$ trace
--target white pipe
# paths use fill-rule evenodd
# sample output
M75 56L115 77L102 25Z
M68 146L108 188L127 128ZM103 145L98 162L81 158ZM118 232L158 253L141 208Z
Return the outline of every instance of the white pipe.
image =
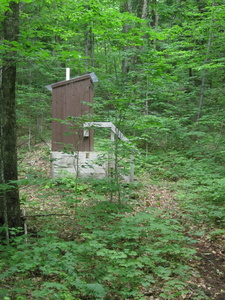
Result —
M66 68L66 80L70 80L70 68Z

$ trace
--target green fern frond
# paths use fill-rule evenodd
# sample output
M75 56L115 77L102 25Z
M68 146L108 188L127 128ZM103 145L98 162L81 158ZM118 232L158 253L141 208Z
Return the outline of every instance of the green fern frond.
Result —
M104 299L105 295L105 290L103 286L104 285L102 285L98 283L89 283L91 284L87 284L86 287L87 291L94 296L99 299Z

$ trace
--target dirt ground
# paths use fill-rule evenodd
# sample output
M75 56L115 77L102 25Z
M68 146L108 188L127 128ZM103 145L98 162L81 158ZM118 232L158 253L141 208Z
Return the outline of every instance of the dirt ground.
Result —
M225 258L224 251L222 252L220 245L206 243L202 242L194 244L197 252L197 255L200 259L197 268L201 277L202 282L201 286L205 293L210 299L223 300L225 299Z

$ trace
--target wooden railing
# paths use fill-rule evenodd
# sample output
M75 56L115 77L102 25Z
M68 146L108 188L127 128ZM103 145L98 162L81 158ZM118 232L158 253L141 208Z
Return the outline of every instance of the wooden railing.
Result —
M110 128L111 132L111 142L113 143L115 140L115 135L122 141L130 143L129 139L127 139L117 127L111 122L87 122L83 124L84 130L84 137L88 137L89 135L89 128ZM132 182L134 181L134 152L136 149L135 150L131 148L130 163L130 170L129 181Z

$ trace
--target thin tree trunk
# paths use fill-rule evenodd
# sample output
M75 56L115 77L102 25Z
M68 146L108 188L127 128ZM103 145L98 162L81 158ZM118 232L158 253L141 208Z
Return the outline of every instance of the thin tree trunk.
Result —
M92 27L89 27L89 25L87 25L87 29L85 33L85 49L86 63L86 70L87 72L90 71L90 67L94 67L94 34L92 30Z
M200 118L202 109L204 95L205 89L206 74L206 70L204 70L202 75L201 88L199 102L198 108L197 119L196 121L198 122Z
M95 42L94 38L94 34L92 30L92 27L90 27L90 34L89 32L90 36L90 51L91 63L91 67L94 67L94 40Z
M207 71L205 70L204 69L202 75L201 88L199 100L198 109L197 117L196 121L198 122L201 116L202 109L204 96L205 90L205 86ZM212 14L210 28L209 36L207 45L206 58L204 61L204 65L205 64L208 62L209 58L209 54L210 52L213 35L212 28L214 18L214 14L212 11ZM215 0L213 0L212 3L212 7L215 6Z
M126 52L129 47L128 46L124 46L123 49L123 51L125 55L122 60L122 72L123 74L127 74L129 72L129 68L128 59L126 56ZM120 11L123 12L132 12L132 8L130 0L126 0L121 6ZM128 32L130 28L129 28L128 24L123 24L123 28L122 31L123 33L127 33Z
M85 30L84 43L84 53L86 57L85 59L86 65L85 63L86 67L86 70L88 73L89 69L89 56L88 58L89 54L89 50L88 52L89 46L88 32L89 34L88 29L88 27L86 31Z
M143 3L142 11L142 15L141 18L143 19L147 19L148 15L148 4L149 6L148 0L144 0Z
M4 120L2 110L0 110L0 184L2 187L0 186L0 226L5 225L6 229L4 235L4 232L1 234L0 235L4 237L8 240L9 240L8 220L7 208L6 195L4 187L5 186L4 171L4 147L3 128ZM0 103L2 103L3 96L2 93L2 88L0 91Z
M159 15L157 9L157 0L152 0L152 8L153 20L153 24L152 24L155 30L157 30L159 21ZM154 38L153 45L154 49L156 49L156 44L157 40L155 39Z

